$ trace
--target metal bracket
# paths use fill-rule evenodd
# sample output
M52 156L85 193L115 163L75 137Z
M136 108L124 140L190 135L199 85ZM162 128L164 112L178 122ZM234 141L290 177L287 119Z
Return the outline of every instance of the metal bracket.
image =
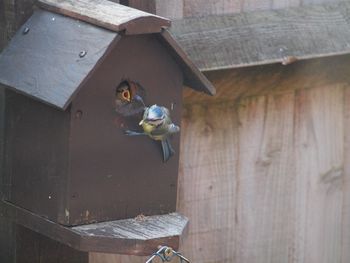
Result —
M154 253L153 254L146 262L147 263L153 263L153 260L157 257L159 257L162 261L163 262L170 262L174 257L178 257L180 259L180 263L190 263L190 261L179 253L179 252L174 251L171 247L163 246L159 246L158 249L158 251Z

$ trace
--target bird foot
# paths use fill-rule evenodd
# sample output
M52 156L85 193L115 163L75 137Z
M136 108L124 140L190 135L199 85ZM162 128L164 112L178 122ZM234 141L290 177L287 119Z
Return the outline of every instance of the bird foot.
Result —
M128 136L137 136L144 135L146 134L142 132L138 132L130 130L124 130L124 134Z

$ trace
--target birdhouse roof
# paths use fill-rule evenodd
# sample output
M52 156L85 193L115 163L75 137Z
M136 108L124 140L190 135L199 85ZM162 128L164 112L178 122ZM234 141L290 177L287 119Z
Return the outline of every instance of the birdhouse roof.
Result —
M193 64L165 29L170 24L169 20L160 17L104 0L67 0L63 1L53 0L40 0L39 5L51 11L38 9L18 31L9 44L0 55L0 83L20 93L61 109L66 109L80 88L117 43L123 34L137 34L156 33L181 67L184 73L184 84L196 89L213 95L216 91L211 84Z
M248 12L239 14L215 15L191 18L187 18L173 22L170 30L176 40L190 58L200 70L207 71L275 63L288 64L297 60L345 54L350 53L350 2L342 2L341 3L306 6L276 10Z
M169 27L171 22L168 19L145 12L105 0L39 0L38 5L47 10L65 15L77 19L117 32L123 31L126 34L160 33L163 28Z

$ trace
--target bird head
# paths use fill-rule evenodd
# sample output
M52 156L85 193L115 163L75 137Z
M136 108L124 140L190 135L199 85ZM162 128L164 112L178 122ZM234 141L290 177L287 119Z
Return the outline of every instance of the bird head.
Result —
M166 112L164 111L164 107L161 107L155 104L148 108L146 108L144 113L143 118L140 122L139 125L141 125L146 122L151 125L156 126L160 125L162 123L166 116Z
M120 83L116 89L115 98L116 111L124 116L128 116L140 113L144 110L145 106L142 96L144 96L145 90L137 83L129 80L125 80Z
M134 94L133 94L134 92L131 86L129 81L122 81L117 88L116 93L116 98L123 102L130 103Z

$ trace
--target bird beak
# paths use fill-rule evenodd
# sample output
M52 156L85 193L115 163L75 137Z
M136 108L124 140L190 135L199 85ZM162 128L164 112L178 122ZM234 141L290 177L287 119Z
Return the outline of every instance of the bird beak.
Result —
M142 125L144 121L145 120L141 120L139 123L139 125Z
M122 92L122 96L126 101L131 102L131 96L130 91L126 90Z

